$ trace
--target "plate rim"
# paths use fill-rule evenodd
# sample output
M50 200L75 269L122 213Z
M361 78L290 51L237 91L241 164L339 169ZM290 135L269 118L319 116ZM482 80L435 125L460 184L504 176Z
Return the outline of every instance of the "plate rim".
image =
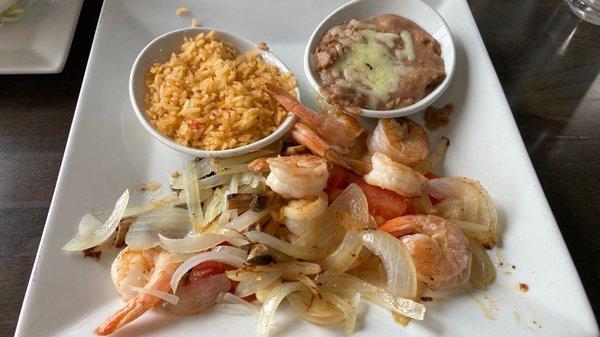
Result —
M48 247L48 236L52 230L48 224L56 216L58 201L63 189L63 181L65 177L65 167L69 165L70 158L73 154L72 147L76 140L73 134L77 132L79 122L82 117L82 107L80 106L82 98L87 92L86 88L89 84L90 64L93 58L97 57L98 42L97 38L98 32L101 28L106 15L108 3L124 0L104 0L96 27L94 31L94 39L89 53L80 91L78 96L74 114L54 190L38 248L32 268L19 314L14 336L19 337L25 336L23 331L26 326L23 322L29 314L29 309L32 305L34 288L40 283L35 280L39 265L49 254L42 254ZM592 334L588 336L599 336L598 323L593 311L587 294L568 248L541 185L539 178L528 153L505 94L482 37L471 10L466 0L455 0L462 2L468 11L467 18L475 28L475 33L478 38L476 42L478 48L483 48L486 71L491 71L490 79L494 88L498 90L508 118L515 134L515 150L522 152L526 159L525 163L535 178L532 188L536 189L536 193L542 197L541 204L550 216L547 223L553 223L559 239L556 243L556 247L562 249L570 261L569 267L573 270L578 282L572 285L584 295L586 306L577 308L591 314L592 321L579 321L580 325Z

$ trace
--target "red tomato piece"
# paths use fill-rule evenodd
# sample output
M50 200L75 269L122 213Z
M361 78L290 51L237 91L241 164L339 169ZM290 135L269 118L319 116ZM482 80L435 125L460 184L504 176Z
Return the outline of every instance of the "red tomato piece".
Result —
M341 167L342 166L335 165L332 170L329 177L326 188L325 187L325 192L329 194L337 190L342 190L346 188L352 181L359 177L355 175L349 171ZM331 201L336 198L330 198Z
M392 191L368 184L359 176L339 166L335 166L332 171L325 190L328 194L330 201L334 199L351 183L356 183L361 189L365 195L369 206L369 212L375 217L377 221L386 221L402 215L409 214L413 212L411 203L409 199Z
M360 178L353 182L361 188L366 197L369 207L369 211L376 219L386 221L407 214L413 213L412 205L409 199L392 191L375 186L370 185Z

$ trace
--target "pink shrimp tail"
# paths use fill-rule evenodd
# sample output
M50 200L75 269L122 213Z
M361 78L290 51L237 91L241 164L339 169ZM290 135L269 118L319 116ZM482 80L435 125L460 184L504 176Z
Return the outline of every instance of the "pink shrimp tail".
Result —
M278 103L301 119L312 125L318 125L319 119L323 119L322 115L306 107L299 102L296 97L295 97L283 88L282 87L272 83L265 83L265 87L270 94L276 99Z
M361 161L348 158L344 156L332 148L314 131L307 124L301 123L296 123L292 132L292 138L301 144L305 145L313 153L324 158L329 161L337 164L347 169L351 170L358 175L363 176L369 172L373 167L369 164Z
M269 93L279 100L280 99L285 99L287 103L288 102L291 102L296 101L297 103L297 99L282 87L273 83L265 83L265 87Z
M162 300L158 297L143 293L138 293L125 304L125 306L107 318L104 323L94 330L94 333L99 336L105 336L111 334L123 326L131 322L139 317L149 310ZM174 273L180 263L175 263L169 262L169 253L163 251L156 259L156 264L151 276L145 288L151 289L164 292L171 290L170 281L171 277Z
M296 123L292 131L292 135L293 139L299 143L304 145L315 154L324 157L325 153L330 149L329 145L324 141L307 125L303 123Z
M122 308L109 317L105 322L94 330L94 333L99 336L105 336L111 334L121 327L130 322L134 320L143 314L148 310L147 306L141 303L137 302L135 296ZM160 301L157 298L156 302Z
M402 216L389 220L379 227L379 229L387 232L392 235L396 237L401 237L415 232L416 228L413 219L413 217L409 215L410 216Z
M303 123L296 123L292 132L292 138L301 144L305 145L313 153L348 169L352 169L343 156L336 152L307 125Z

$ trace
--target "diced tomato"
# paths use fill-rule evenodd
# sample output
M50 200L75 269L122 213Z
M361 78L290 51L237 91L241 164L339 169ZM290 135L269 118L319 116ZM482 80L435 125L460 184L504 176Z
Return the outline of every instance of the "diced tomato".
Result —
M196 131L200 129L201 124L200 123L196 121L193 121L188 123L189 128L193 129L191 130L196 130Z
M325 191L329 194L331 192L335 190L343 190L351 183L355 180L360 178L359 176L349 171L338 165L334 165L330 173Z
M360 178L353 182L361 188L367 199L370 212L378 221L380 217L382 221L386 221L395 218L399 216L413 213L412 205L409 199L392 191L375 186L370 185Z
M188 280L190 283L199 281L213 275L226 273L226 271L236 269L235 267L223 263L211 261L207 261L199 264L192 268ZM234 281L231 281L232 285L229 292L234 292L237 286L238 282Z
M339 166L335 166L330 175L327 186L325 190L328 194L330 201L334 200L350 183L356 183L362 190L366 197L369 207L369 212L379 221L383 222L397 217L403 215L413 213L412 206L409 199L392 191L368 184L359 176Z

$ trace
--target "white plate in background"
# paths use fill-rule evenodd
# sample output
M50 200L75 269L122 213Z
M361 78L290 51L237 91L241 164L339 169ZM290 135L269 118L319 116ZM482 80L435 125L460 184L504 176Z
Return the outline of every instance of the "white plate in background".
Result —
M25 74L58 73L62 71L67 58L83 1L79 0L37 0L25 13L21 20L13 23L6 23L0 30L0 74Z
M125 188L135 189L140 182L156 181L167 182L170 173L191 158L172 150L149 135L135 118L128 97L128 75L137 54L149 41L166 32L189 25L193 15L202 25L229 31L253 41L267 41L270 47L296 75L304 98L311 96L302 65L304 47L310 34L320 21L341 4L344 0L230 0L226 1L184 0L173 2L158 0L106 0L100 18L57 185L17 328L16 337L91 336L93 329L122 304L109 277L110 256L104 256L100 263L60 249L75 234L80 217L91 209L111 206ZM394 323L389 313L368 304L359 305L359 322L354 336L487 336L553 336L592 337L598 335L598 328L583 288L532 166L497 77L465 0L428 0L445 19L453 33L457 62L453 82L436 105L453 102L456 108L451 125L432 136L432 142L442 133L452 140L443 171L448 175L462 175L480 180L495 199L502 225L501 247L490 255L500 263L497 282L486 291L458 291L454 294L435 294L436 301L428 303L428 318L422 322L411 322L406 329ZM255 336L256 318L210 312L190 317L177 317L151 311L113 336L143 336ZM271 336L345 336L341 326L322 327L305 322L286 309L276 314ZM178 18L174 12L178 6L190 7L192 15ZM526 294L515 289L519 283L526 283L530 289ZM144 196L133 192L132 203L139 202Z

